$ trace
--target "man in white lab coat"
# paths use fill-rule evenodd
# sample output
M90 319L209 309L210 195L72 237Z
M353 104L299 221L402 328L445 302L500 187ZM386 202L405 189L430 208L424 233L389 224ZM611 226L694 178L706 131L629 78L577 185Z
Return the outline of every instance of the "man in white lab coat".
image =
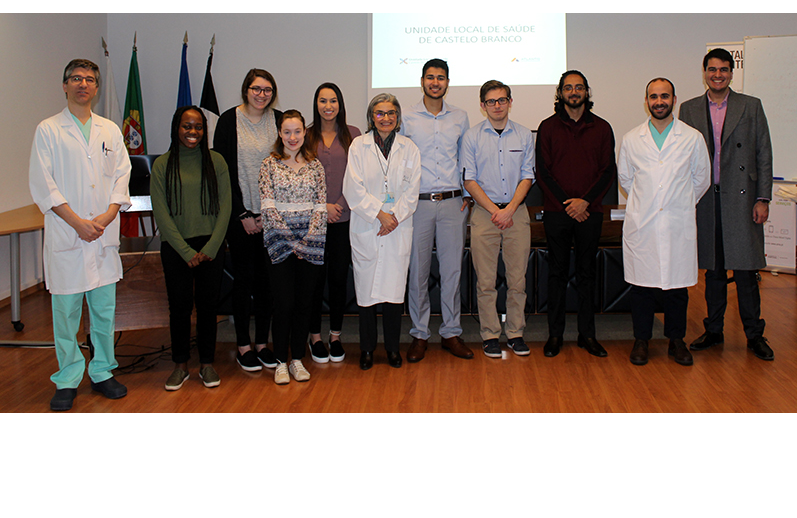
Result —
M124 397L128 390L113 377L112 370L118 366L114 353L115 285L122 277L122 267L119 255L119 210L130 206L128 188L131 166L121 132L113 122L91 112L91 102L100 88L100 74L97 65L85 58L70 61L64 71L63 86L68 108L40 123L36 130L30 158L29 183L33 199L45 216L44 264L47 287L52 296L53 330L59 369L50 379L56 384L56 393L50 403L53 411L70 410L85 369L85 359L75 338L80 326L84 293L88 304L94 353L88 369L92 388L111 399Z
M710 161L705 141L699 132L673 117L672 112L676 99L674 86L668 79L655 78L646 87L646 102L651 116L646 122L626 134L623 138L618 161L618 179L627 196L626 216L623 228L623 257L625 281L631 284L632 312L635 342L630 358L634 365L645 365L648 360L648 342L651 338L655 303L659 297L664 308L664 335L670 339L668 353L680 365L693 365L693 359L685 343L688 296L687 287L697 284L696 204L709 187Z

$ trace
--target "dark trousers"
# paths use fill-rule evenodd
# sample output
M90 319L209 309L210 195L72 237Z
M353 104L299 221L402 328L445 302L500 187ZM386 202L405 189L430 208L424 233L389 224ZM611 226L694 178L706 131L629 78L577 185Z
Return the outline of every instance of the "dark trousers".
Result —
M651 340L656 300L660 300L664 309L664 335L671 339L684 339L686 332L688 300L688 288L681 288L668 290L632 285L630 291L632 307L632 316L634 335L636 339Z
M347 301L347 282L349 266L351 262L351 249L349 237L349 221L339 223L328 224L326 238L324 258L324 264L321 268L313 295L313 301L310 320L310 333L317 334L321 332L321 309L324 287L328 281L329 288L330 331L342 331L343 317Z
M300 360L305 356L309 327L310 308L312 301L312 294L316 281L321 266L310 263L291 254L287 259L271 266L270 277L274 306L272 330L274 353L278 361L287 363L290 349L291 359Z
M561 337L565 329L566 295L570 264L570 248L574 246L575 258L575 272L579 302L578 307L578 333L586 338L594 338L596 333L594 311L596 258L602 227L603 213L591 213L587 219L580 223L563 212L549 212L544 213L544 226L548 248L549 273L548 278L548 324L550 336Z
M728 278L724 258L723 232L721 218L720 194L718 191L715 195L715 269L705 271L705 296L707 307L707 316L704 320L705 329L709 332L716 333L722 333L724 325L724 316L727 306L727 286ZM761 302L758 282L756 276L758 270L733 270L733 275L736 283L739 311L747 339L752 339L763 336L766 321L760 318L760 306Z
M217 326L217 308L223 272L223 256L220 251L212 261L203 262L191 269L187 263L165 240L161 245L161 257L169 307L170 331L172 350L172 359L174 363L186 363L190 357L191 315L195 303L196 306L196 326L197 346L200 363L205 364L214 363ZM200 250L208 242L210 235L186 239L187 243L195 250Z
M262 232L250 235L245 232L242 224L237 219L230 222L226 236L233 268L232 308L238 347L251 345L250 333L250 318L254 314L255 324L255 344L268 344L271 317L273 310L272 297L269 284L270 259L264 245Z
M389 352L398 352L401 329L401 319L403 312L403 304L385 303L382 306L383 329L385 349ZM377 343L377 305L367 307L359 306L359 316L360 350L366 352L371 352L375 351Z

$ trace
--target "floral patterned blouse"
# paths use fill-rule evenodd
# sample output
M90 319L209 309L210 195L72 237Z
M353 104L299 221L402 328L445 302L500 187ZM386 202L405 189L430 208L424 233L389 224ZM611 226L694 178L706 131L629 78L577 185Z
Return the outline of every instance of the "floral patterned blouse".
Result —
M280 263L292 254L313 264L323 265L327 221L326 198L326 185L324 168L318 159L314 159L296 171L271 154L262 163L260 172L259 185L261 204L261 213L264 218L264 244L268 251L272 264Z

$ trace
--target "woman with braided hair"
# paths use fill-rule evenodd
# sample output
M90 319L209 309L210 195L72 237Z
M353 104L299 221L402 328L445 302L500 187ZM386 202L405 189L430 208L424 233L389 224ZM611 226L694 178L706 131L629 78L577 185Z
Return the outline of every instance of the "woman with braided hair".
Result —
M175 369L165 384L166 390L178 390L189 376L187 363L190 355L191 314L195 302L197 311L197 345L200 363L199 376L207 388L219 386L220 380L212 365L215 356L217 306L223 271L223 257L219 250L224 239L231 211L230 182L226 163L221 155L209 149L208 140L205 130L207 122L203 112L195 106L178 108L173 118L170 149L154 161L151 179L151 198L154 216L161 236L161 257L169 305L172 353Z

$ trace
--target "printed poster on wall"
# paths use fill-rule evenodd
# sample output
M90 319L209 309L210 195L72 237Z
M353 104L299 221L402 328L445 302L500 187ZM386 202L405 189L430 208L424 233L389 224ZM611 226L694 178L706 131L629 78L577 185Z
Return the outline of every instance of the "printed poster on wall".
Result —
M733 78L731 84L731 88L738 93L743 93L744 75L744 42L727 42L725 43L707 43L706 48L706 53L715 48L722 48L730 52L734 60Z
M770 206L769 219L764 225L765 251L767 266L767 270L795 273L795 267L796 251L795 230L797 219L797 207L792 199L781 197L774 193ZM773 190L777 192L777 186L784 183L776 181ZM795 185L791 183L786 185Z

